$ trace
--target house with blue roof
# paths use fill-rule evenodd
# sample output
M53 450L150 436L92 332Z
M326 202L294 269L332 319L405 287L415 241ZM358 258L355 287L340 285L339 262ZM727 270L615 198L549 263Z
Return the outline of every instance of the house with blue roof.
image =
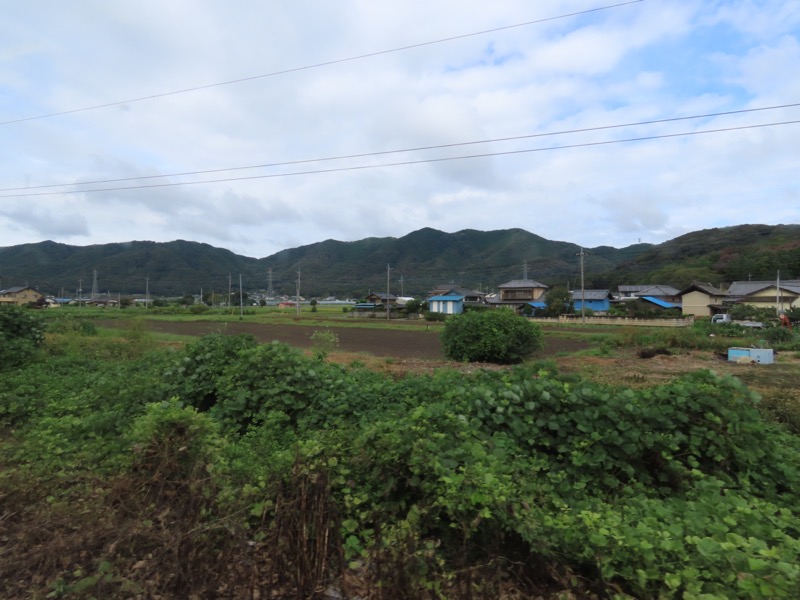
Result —
M464 302L465 298L463 295L451 294L441 295L433 296L427 299L428 309L431 313L438 313L447 315L460 314L464 312Z

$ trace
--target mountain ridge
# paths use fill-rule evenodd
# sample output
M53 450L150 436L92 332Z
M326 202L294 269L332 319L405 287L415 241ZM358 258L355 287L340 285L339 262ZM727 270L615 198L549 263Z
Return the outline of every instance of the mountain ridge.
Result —
M48 293L70 295L91 290L97 271L98 291L125 294L143 293L147 287L151 294L169 296L238 289L240 275L244 290L267 289L270 279L276 295L295 295L299 277L301 294L307 297L362 297L370 291L387 291L387 274L391 293L421 296L440 284L487 290L511 279L533 278L551 286L579 286L580 252L584 250L585 287L611 288L621 283L661 283L681 287L697 280L718 284L724 281L773 278L778 269L787 277L800 276L800 225L741 225L691 232L660 244L635 244L619 249L609 246L584 248L569 242L550 240L520 228L486 231L467 229L449 234L426 226L401 237L372 237L346 242L331 239L281 251L263 258L246 257L206 243L181 240L167 242L133 241L74 246L50 240L0 248L0 288L27 284Z

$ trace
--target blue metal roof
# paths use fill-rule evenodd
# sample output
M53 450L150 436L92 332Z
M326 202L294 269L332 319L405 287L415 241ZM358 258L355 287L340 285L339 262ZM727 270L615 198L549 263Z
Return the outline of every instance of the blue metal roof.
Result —
M655 304L663 308L679 308L682 306L679 304L671 303L652 296L640 296L640 298L647 301Z
M540 309L546 308L546 303L542 301L533 301L526 303L529 305L535 308L542 308Z
M465 296L453 295L440 295L438 296L434 296L427 299L428 302L433 301L463 301Z

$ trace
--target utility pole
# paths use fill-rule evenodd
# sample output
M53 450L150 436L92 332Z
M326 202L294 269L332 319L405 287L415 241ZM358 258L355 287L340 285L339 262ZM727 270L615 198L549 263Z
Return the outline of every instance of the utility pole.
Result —
M400 279L399 280L401 288L401 292L400 296L403 297L404 295L404 286L403 288L404 282L404 276L401 275Z
M387 320L391 319L390 318L390 308L391 308L389 296L390 292L390 273L391 269L389 264L387 264L387 281L386 304L386 312Z
M268 298L272 298L274 297L274 293L272 283L272 270L270 267L268 270L268 285L267 292L266 294Z
M91 298L92 300L96 300L98 296L98 288L97 273L97 269L93 270L93 281L92 285Z
M243 317L243 296L242 281L242 277L240 272L239 276L240 302L240 319L244 318Z
M580 257L580 267L581 289L581 317L582 323L585 323L585 297L584 274L584 257L588 255L581 247L579 254L576 255Z
M79 278L78 299L80 309L83 306L82 297L82 279Z
M301 271L299 270L297 271L296 290L296 313L299 317L300 313L300 293Z
M232 286L231 279L231 275L229 272L228 281L228 290L227 305L232 312L231 299L232 290L231 287Z
M149 307L149 276L146 276L146 284L145 305L146 311Z
M776 294L776 311L779 315L782 310L782 305L780 289L780 270L777 271Z

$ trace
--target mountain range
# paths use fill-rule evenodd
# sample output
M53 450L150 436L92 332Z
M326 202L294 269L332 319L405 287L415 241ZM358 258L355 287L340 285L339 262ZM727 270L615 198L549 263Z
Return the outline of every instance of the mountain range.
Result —
M275 295L295 296L298 286L303 297L363 297L372 291L420 297L441 284L489 291L507 280L528 278L553 286L580 287L582 257L585 288L614 288L620 284L665 284L680 288L698 280L720 286L735 280L772 280L779 270L782 278L800 278L800 225L741 225L692 232L660 244L638 244L619 249L608 246L585 248L564 241L552 241L521 229L490 231L464 230L450 234L426 227L402 237L367 238L349 242L330 240L285 250L259 260L206 244L181 240L169 242L136 241L84 246L74 246L48 241L0 248L0 289L18 285L35 287L45 293L64 296L88 295L94 287L100 293L131 295L149 293L156 297L238 290L240 278L245 291L272 289Z

